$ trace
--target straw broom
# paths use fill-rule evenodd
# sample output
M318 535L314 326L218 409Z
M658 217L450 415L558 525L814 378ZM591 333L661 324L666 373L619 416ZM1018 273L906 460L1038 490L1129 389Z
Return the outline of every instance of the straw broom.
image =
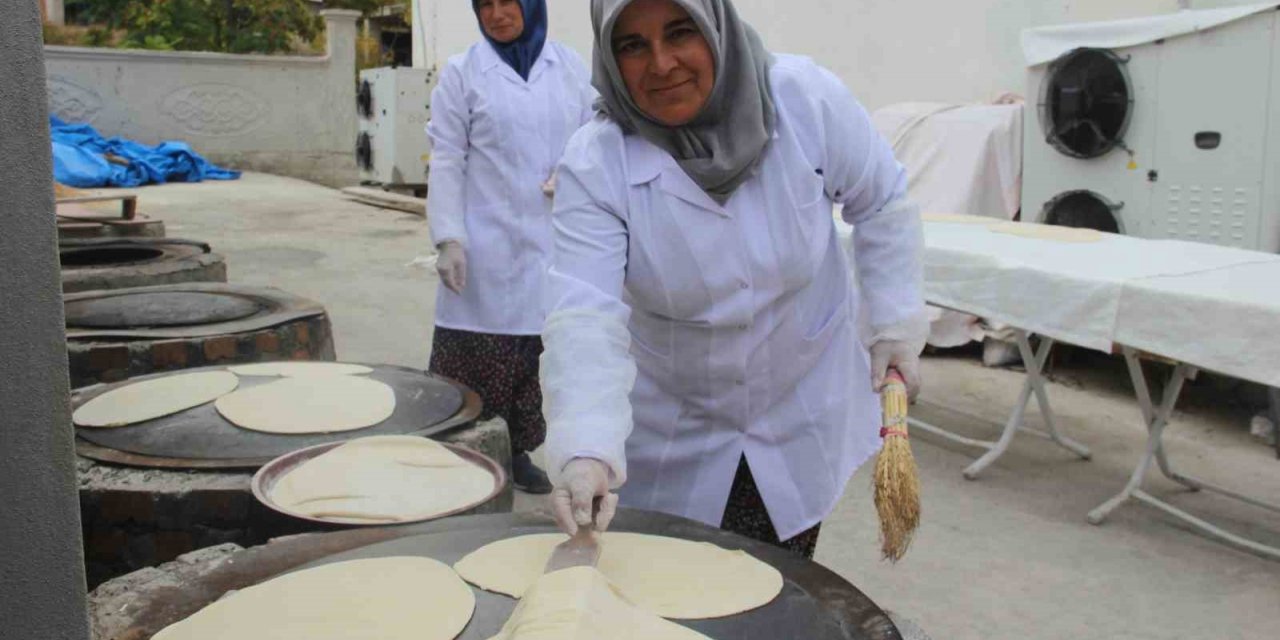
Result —
M876 461L874 477L874 499L881 526L881 542L883 558L895 563L905 555L920 520L919 480L915 460L909 444L907 417L909 400L904 379L897 370L890 370L886 384L881 395L883 422L881 436L884 442Z

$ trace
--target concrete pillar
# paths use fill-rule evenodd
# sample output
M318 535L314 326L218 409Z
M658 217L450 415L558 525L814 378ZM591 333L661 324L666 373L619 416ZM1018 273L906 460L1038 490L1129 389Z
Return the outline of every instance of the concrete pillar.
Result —
M412 12L412 49L413 55L412 66L416 68L434 68L436 64L436 58L434 48L434 38L428 35L431 30L435 28L436 4L434 0L408 0L415 3Z
M354 161L354 152L358 127L356 103L357 71L356 51L358 31L357 21L361 18L361 12L350 10L329 9L319 12L326 24L327 53L330 59L329 76L325 84L328 95L326 102L331 126L339 129L341 133L335 132L339 140L345 141L350 152L350 165L342 167L344 177L349 172L348 181L353 184L358 176Z
M0 577L0 636L11 638L82 640L89 639L79 512L68 402L67 362L53 210L52 170L39 6L31 0L0 0L0 123L0 269L0 444Z

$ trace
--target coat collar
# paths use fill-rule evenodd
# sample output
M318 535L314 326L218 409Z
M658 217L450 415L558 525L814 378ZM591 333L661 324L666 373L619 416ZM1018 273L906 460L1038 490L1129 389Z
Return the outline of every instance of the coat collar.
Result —
M665 192L693 205L719 215L728 217L728 212L697 185L679 165L671 155L642 137L635 135L626 135L624 139L626 147L629 185L636 186L657 180L659 188Z
M501 58L491 45L483 40L477 44L481 71L485 73L491 72L496 69L507 79L524 85L525 80ZM528 83L532 83L540 76L547 66L561 62L559 55L549 39L545 44L537 60L530 71Z

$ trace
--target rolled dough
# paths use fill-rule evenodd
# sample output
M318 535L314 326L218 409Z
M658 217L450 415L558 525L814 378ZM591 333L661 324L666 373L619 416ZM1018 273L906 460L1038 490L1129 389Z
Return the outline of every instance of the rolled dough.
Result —
M160 631L152 640L266 640L289 639L324 640L453 640L464 630L475 610L475 594L446 564L424 557L390 557L335 563L280 576L218 600L193 615Z
M228 367L229 371L238 375L247 376L272 376L295 377L311 375L359 375L372 373L373 369L369 367L361 365L327 362L272 362Z
M489 640L670 640L710 640L707 636L676 624L636 607L619 594L598 570L588 567L576 567L541 576L521 600L501 632Z
M97 396L76 410L73 415L73 423L83 427L119 427L174 414L210 402L235 390L239 384L236 375L223 371L173 375L131 384Z
M777 570L742 551L730 551L712 544L658 536L610 532L603 535L599 570L625 598L641 608L665 618L696 619L723 617L763 606L778 596L783 586L782 576ZM540 534L507 539L490 544L461 559L454 567L463 578L480 588L521 598L543 573L554 546L567 539L563 534Z
M376 425L392 415L396 404L394 391L383 382L356 376L304 376L288 378L229 394L218 399L214 406L224 418L240 427L257 431L288 434L327 433L357 430Z
M944 213L923 213L921 217L926 222L950 223L963 224L997 224L1001 222L1000 219L988 217L962 214Z
M269 491L269 498L278 506L298 514L341 523L360 524L413 521L429 519L484 500L495 491L495 478L490 472L467 461L439 443L418 436L376 436L350 441L299 466L281 477Z
M1040 224L1036 223L1002 222L989 227L991 231L1020 237L1070 243L1090 243L1101 242L1105 237L1105 233L1092 229Z

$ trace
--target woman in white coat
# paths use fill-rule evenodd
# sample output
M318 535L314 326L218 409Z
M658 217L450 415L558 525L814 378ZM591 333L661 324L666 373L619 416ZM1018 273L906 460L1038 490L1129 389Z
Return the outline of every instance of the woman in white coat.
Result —
M622 505L685 516L812 556L821 521L830 514L853 472L880 448L878 390L890 366L902 371L913 391L919 387L918 358L927 329L921 292L922 235L917 210L905 200L906 175L860 105L834 75L805 58L770 54L728 0L593 0L594 80L605 113L576 133L561 163L554 215L555 256L549 275L549 313L543 335L542 378L554 512L567 533L591 523L593 498L604 498L594 526L604 529L620 496ZM856 282L834 228L833 205L856 230L848 250L857 272Z
M430 370L469 385L484 399L484 418L501 415L509 426L513 448L513 474L516 485L529 492L548 493L551 488L545 474L532 464L527 453L542 444L545 432L537 374L541 343L543 282L551 250L549 180L570 136L590 117L594 95L585 66L572 50L548 39L545 0L472 0L484 39L448 61L432 95L432 117L426 129L432 143L427 210L433 239L440 251L437 266L443 285L437 295L435 328Z

